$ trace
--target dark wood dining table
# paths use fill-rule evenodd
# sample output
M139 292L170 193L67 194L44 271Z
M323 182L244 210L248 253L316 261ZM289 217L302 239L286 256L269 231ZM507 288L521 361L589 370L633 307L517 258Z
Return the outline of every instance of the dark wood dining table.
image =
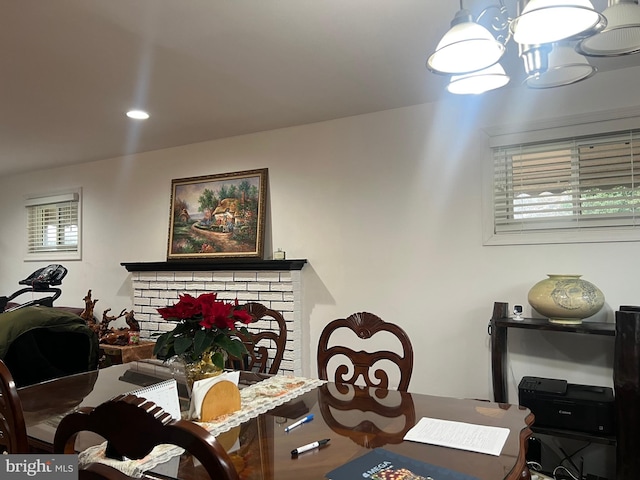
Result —
M382 448L417 460L472 476L480 480L505 480L528 479L525 456L533 416L528 409L515 405L495 403L481 400L461 399L337 384L328 382L217 436L227 450L242 479L325 479L328 472L377 448ZM169 378L157 363L151 368L143 361L119 365L53 380L18 389L24 412L30 444L42 452L51 451L57 422L67 413L79 407L95 406L115 396ZM403 440L404 434L423 417L508 428L510 432L499 456ZM149 478L189 480L208 477L202 468L187 453L144 474ZM326 446L292 457L291 450L326 437L331 440ZM314 414L313 420L286 433L286 426L308 414ZM240 386L261 380L263 376L242 372ZM75 445L77 449L98 443L103 439L86 436Z

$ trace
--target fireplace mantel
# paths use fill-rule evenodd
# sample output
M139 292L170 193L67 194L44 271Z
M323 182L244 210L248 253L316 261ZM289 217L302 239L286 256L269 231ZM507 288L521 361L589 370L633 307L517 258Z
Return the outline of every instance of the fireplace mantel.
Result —
M196 296L206 292L214 292L224 301L257 302L281 313L291 334L287 336L285 353L279 372L284 374L301 375L303 352L302 339L306 337L305 330L308 324L302 321L302 271L307 259L277 260L265 260L245 258L221 259L185 259L160 262L148 262L120 263L130 273L135 317L140 326L140 339L154 340L156 335L174 328L176 323L162 319L157 310L174 303L184 294ZM251 332L273 331L279 333L279 326L266 319L247 326Z
M196 260L190 261L186 260L161 262L122 262L121 265L125 267L129 272L168 271L270 271L276 270L281 271L301 270L307 262L307 259L278 260L234 259L222 259L220 260L208 261Z

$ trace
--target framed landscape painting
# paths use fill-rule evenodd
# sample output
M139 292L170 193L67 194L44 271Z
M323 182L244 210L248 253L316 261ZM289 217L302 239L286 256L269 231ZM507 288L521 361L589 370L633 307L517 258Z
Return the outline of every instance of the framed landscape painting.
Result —
M172 180L168 249L167 260L245 257L263 258L266 195L268 168L230 173Z

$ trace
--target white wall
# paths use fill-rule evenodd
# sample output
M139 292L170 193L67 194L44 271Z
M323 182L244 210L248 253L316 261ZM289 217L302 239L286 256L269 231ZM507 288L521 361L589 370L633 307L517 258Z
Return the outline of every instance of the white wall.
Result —
M629 75L603 74L573 87L545 92L528 91L519 88L475 98L457 98L440 104L424 105L180 147L0 179L0 249L0 293L7 295L18 289L17 282L42 265L23 262L24 196L79 186L83 188L83 260L64 262L69 270L58 305L81 305L88 288L92 289L98 315L108 307L114 312L133 307L130 279L120 262L164 261L166 254L171 179L267 167L269 171L267 253L281 246L290 258L306 258L309 262L303 271L305 294L303 320L308 321L305 373L315 375L315 345L325 323L364 309L401 325L415 342L415 368L410 389L417 392L460 397L491 398L489 340L486 327L495 301L524 304L526 315L532 314L525 300L529 288L548 273L579 273L602 289L606 297L604 317L613 322L613 312L621 304L640 304L634 276L640 264L637 243L487 247L482 246L481 165L486 152L481 128L518 121L541 120L565 115L627 107L634 94L633 69ZM612 339L580 338L532 332L510 332L511 401L517 401L515 386L523 375L551 376L579 383L611 385Z

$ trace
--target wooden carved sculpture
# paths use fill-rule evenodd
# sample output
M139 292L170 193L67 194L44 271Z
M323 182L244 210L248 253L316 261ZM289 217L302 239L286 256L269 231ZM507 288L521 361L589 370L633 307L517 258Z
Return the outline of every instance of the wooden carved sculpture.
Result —
M103 312L102 319L99 330L99 337L102 338L109 334L114 329L109 328L109 324L114 321L124 316L126 310L124 308L118 316L111 316L107 314L111 311L110 307Z
M126 345L132 343L138 343L139 339L140 326L134 315L134 310L128 312L124 308L118 316L113 315L109 315L111 308L104 310L101 322L97 322L94 315L94 309L98 299L92 299L92 293L89 289L87 295L84 297L85 307L80 316L97 335L100 343L114 345ZM122 317L124 317L128 327L115 329L108 325L112 322Z
M94 315L94 309L98 299L93 300L92 298L91 289L89 289L87 295L84 297L85 307L80 316L80 317L84 319L88 326L97 334L99 330L99 325L96 321Z
M117 317L108 315L111 309L108 309L103 312L103 318L100 324L100 329L98 334L100 343L114 345L125 345L138 342L140 329L138 321L135 319L133 310L128 312L124 308ZM109 328L109 324L124 316L129 328Z
M140 330L140 326L137 320L135 319L133 309L125 314L125 320L131 331L134 331L139 332Z

